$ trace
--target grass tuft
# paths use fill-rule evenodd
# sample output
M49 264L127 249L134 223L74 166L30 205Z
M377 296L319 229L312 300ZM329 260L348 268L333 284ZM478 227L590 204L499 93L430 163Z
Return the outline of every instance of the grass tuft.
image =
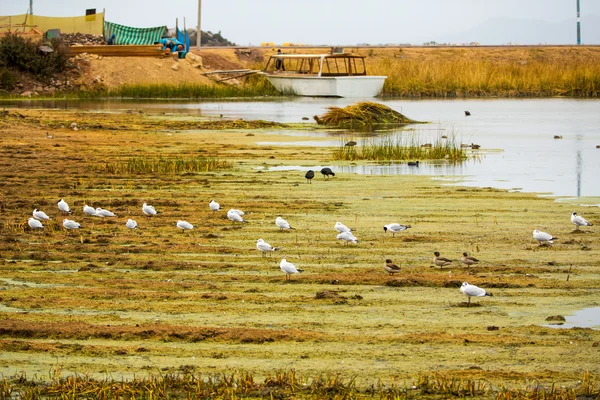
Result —
M133 157L125 162L107 163L103 165L93 167L94 170L101 172L115 174L138 174L142 173L165 174L196 173L214 171L214 170L231 168L232 164L230 162L216 158L208 157L180 158L173 159L160 157L156 158Z

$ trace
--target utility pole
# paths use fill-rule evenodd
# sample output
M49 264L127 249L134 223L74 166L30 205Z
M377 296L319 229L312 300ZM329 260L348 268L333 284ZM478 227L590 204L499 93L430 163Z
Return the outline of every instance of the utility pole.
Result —
M201 46L201 10L202 0L198 0L198 15L197 34L197 49L199 50Z
M30 0L29 3L29 14L32 15L33 15L33 0Z
M577 4L577 45L580 45L581 43L581 39L580 20L580 0L576 0Z

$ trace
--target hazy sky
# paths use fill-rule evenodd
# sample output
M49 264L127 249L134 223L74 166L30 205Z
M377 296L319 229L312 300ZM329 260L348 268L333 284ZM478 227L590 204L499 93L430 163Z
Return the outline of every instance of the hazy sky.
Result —
M444 36L465 31L496 17L509 17L557 22L576 19L576 0L359 0L202 0L201 28L205 31L221 32L224 37L240 45L258 45L262 42L342 45L361 43L379 44L390 43L408 43L419 44L429 40L444 41ZM84 15L86 8L106 9L106 21L137 27L165 26L174 27L176 17L182 27L185 16L187 27L196 27L198 0L171 0L167 1L145 0L73 0L45 1L33 0L33 14L48 16L65 16ZM0 15L12 15L26 13L29 7L29 0L0 0ZM582 18L592 15L600 16L600 0L580 0Z

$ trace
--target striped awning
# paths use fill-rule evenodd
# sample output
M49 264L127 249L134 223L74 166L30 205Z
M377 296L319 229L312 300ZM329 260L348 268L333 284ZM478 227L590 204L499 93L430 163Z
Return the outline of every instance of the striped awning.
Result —
M107 42L117 45L124 45L128 44L139 45L148 45L158 43L163 36L167 34L167 30L166 26L146 28L138 28L126 26L106 21L104 21L104 37ZM111 42L110 39L114 34L114 38Z

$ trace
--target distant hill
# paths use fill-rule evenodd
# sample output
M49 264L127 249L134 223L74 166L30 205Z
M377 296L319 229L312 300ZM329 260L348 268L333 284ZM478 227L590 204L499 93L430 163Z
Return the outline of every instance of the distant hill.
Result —
M498 17L487 21L467 31L445 35L436 42L441 43L458 44L476 42L482 45L525 44L531 45L542 44L577 44L576 22L574 18L555 23L532 19L520 19L505 17ZM600 17L595 15L582 17L581 24L581 44L600 44Z

